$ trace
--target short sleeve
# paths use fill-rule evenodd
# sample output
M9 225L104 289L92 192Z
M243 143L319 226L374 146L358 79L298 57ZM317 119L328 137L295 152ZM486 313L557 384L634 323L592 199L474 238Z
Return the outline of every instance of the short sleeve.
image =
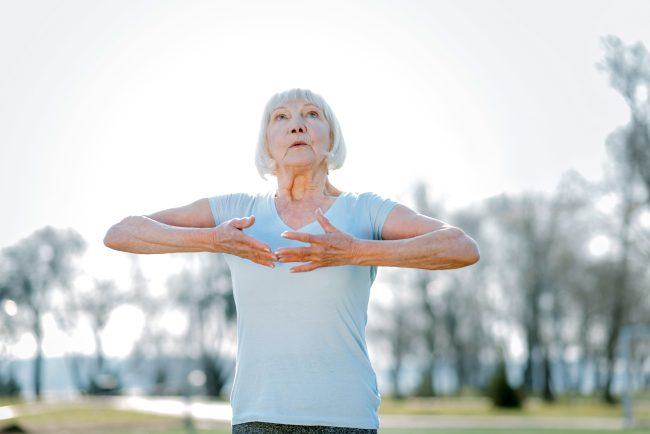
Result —
M380 240L384 223L389 213L397 203L390 199L382 197L374 193L364 193L364 204L370 219L373 238L375 240Z
M252 210L255 198L251 195L243 193L234 193L215 196L208 198L209 203L216 226L224 222L234 218L239 218L246 217L252 214Z

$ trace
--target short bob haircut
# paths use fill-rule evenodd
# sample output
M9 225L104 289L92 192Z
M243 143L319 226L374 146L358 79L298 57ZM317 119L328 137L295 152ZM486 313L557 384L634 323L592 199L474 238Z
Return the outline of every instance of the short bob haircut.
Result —
M267 174L276 175L277 168L277 164L271 157L269 153L266 138L266 132L270 119L271 112L282 104L290 100L303 99L315 105L321 109L330 127L330 140L331 148L326 158L328 170L333 170L342 167L346 154L346 147L339 123L331 108L321 96L307 89L302 89L296 88L273 95L267 103L264 110L255 155L255 161L257 169L262 178L265 179Z

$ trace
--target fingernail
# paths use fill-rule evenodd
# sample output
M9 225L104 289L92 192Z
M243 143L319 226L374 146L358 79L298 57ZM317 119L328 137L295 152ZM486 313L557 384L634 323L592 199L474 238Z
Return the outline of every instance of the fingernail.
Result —
M288 232L286 231L285 231L280 234L282 237L286 237L286 236Z
M264 248L265 251L270 253L271 252L270 248L266 247L268 248Z

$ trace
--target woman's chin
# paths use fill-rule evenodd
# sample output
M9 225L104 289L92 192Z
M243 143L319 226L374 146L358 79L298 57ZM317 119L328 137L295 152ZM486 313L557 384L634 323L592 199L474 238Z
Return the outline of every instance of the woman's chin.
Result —
M281 164L281 168L283 168L286 170L315 170L319 165L312 159L302 159L296 158L294 159L286 160Z

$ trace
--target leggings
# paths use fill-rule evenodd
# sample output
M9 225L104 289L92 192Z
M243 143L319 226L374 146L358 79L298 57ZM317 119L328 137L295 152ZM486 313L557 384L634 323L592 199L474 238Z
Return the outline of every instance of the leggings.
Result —
M232 434L322 434L377 434L377 429L365 429L341 427L323 426L312 426L298 425L278 424L262 422L249 422L245 423L232 425Z

